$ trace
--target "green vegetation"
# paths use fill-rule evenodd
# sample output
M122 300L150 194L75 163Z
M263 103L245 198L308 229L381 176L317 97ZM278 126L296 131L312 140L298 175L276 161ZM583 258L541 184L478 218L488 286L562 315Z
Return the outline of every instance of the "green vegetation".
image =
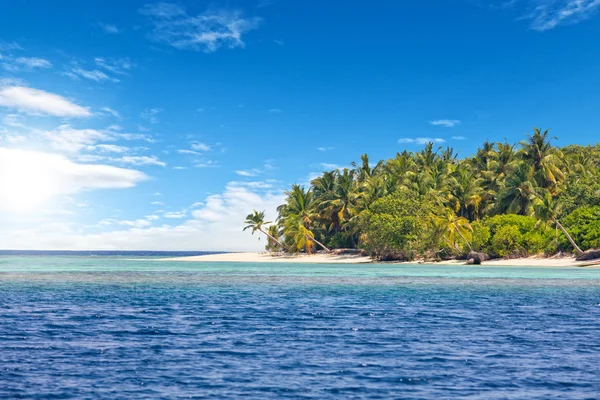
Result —
M549 132L535 128L533 134L519 144L485 142L471 158L459 159L453 148L436 148L429 142L422 151L397 153L395 157L372 166L366 153L352 168L326 172L312 181L309 188L293 184L284 204L279 207L277 223L264 231L264 213L255 212L248 216L247 227L269 236L268 251L310 252L320 249L358 248L381 260L439 259L465 256L470 251L484 252L493 257L516 257L543 253L574 252L600 247L600 145L590 146L570 145L562 148L554 147Z

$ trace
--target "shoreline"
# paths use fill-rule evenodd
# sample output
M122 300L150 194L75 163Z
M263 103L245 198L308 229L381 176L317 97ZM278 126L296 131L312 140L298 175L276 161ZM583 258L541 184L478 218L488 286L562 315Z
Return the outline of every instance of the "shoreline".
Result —
M446 265L466 265L465 260L451 260L436 262L413 261L409 262L379 262L367 256L357 255L340 255L319 253L311 255L302 254L294 255L287 255L253 252L241 252L237 253L214 254L195 256L175 257L162 259L158 261L203 262L229 262L252 263L292 263L315 264L369 264L373 263L394 264ZM600 260L584 261L576 261L574 257L534 257L507 259L496 259L483 262L481 266L509 266L532 267L583 267L600 268Z

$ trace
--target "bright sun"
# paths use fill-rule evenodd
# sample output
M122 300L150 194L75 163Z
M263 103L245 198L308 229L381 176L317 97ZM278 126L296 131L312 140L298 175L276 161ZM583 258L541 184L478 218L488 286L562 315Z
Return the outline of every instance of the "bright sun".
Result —
M36 157L36 153L16 151L0 151L0 209L7 211L20 212L29 212L37 209L44 205L54 196L58 193L58 183L56 173L43 157Z

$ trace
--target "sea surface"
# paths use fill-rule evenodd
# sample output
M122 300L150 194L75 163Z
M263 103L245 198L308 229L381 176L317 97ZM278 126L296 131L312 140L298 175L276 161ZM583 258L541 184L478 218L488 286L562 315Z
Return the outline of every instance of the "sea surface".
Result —
M600 399L600 269L466 266L208 263L164 262L151 255L35 255L24 256L0 255L0 398L71 399L201 398L220 399Z

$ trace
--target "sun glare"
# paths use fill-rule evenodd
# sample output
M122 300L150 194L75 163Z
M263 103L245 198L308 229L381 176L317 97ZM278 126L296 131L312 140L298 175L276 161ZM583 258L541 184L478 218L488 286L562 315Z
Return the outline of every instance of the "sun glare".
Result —
M46 205L57 192L58 181L55 174L42 157L37 157L36 153L24 152L7 152L0 155L0 208L11 211L18 212L30 212Z

